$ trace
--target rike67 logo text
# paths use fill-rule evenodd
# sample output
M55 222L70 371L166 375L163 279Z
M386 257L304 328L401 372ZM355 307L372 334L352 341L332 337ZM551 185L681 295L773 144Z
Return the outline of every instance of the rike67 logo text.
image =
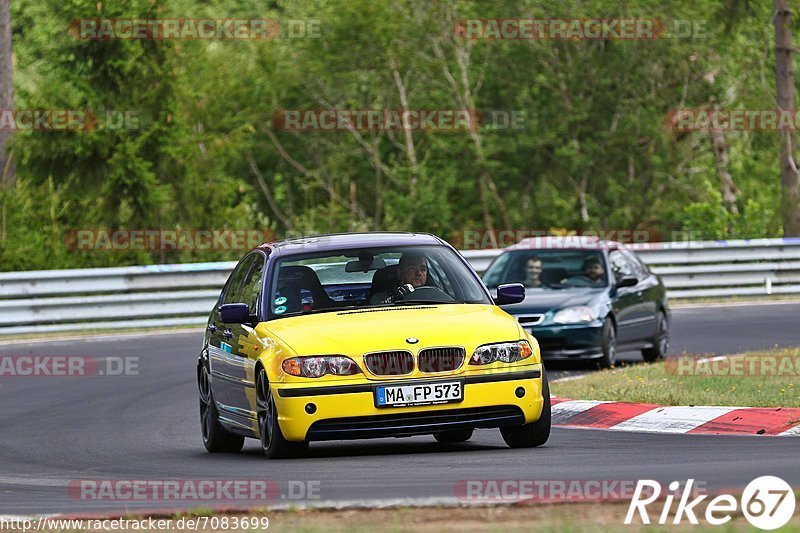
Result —
M673 505L677 499L672 524L682 524L684 519L693 524L699 524L698 515L711 525L722 525L730 521L735 513L740 510L750 524L762 530L772 530L783 526L789 522L794 514L796 499L792 487L782 479L774 476L762 476L750 482L743 491L740 502L735 496L728 494L721 494L705 502L709 496L704 494L693 498L694 480L689 478L683 487L678 481L671 482L663 500L663 506L654 521L662 525L669 523ZM658 507L661 502L662 490L661 484L654 480L638 480L624 523L631 524L639 520L644 524L651 524L650 511L659 511ZM698 508L701 503L705 504L704 514Z

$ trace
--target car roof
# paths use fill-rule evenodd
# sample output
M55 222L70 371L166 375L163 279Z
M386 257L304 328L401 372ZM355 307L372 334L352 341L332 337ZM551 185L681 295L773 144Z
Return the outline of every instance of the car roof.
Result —
M540 250L600 250L605 249L612 250L626 247L623 244L615 241L603 240L596 236L582 235L570 235L566 236L542 236L526 238L517 243L506 248L505 251Z
M433 235L425 233L397 232L361 232L359 233L348 233L328 234L307 236L275 242L264 243L257 248L279 255L293 255L299 253L311 253L342 249L365 248L385 246L430 245L439 245L446 244L441 239Z

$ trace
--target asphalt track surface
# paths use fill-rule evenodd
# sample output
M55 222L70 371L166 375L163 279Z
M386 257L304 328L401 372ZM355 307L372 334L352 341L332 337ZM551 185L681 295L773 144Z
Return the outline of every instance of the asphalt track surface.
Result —
M459 481L515 479L538 480L631 480L650 478L665 482L694 478L712 490L734 489L761 475L776 475L800 488L799 440L786 438L646 434L555 428L546 447L527 450L508 450L496 430L479 430L467 444L439 445L430 437L313 443L305 459L272 461L263 458L254 440L248 440L241 454L215 455L206 453L201 442L194 368L202 333L155 334L2 345L0 355L83 355L101 358L139 355L139 376L42 377L0 377L0 515L26 515L194 507L245 507L328 502L454 500ZM673 311L671 353L729 353L783 346L800 346L800 303L688 308ZM281 492L268 501L246 502L226 499L215 501L87 501L68 494L67 484L80 479L125 480L267 479L277 482ZM312 482L303 486L315 491L311 498L291 499L302 491L290 492L289 482ZM637 354L626 354L625 358L635 362Z

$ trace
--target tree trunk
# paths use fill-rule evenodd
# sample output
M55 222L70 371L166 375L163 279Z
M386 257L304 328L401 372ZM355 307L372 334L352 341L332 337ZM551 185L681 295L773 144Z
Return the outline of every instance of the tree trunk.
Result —
M383 184L382 173L380 169L376 167L375 172L375 201L374 224L374 228L376 231L382 229L383 211Z
M729 166L728 143L724 131L717 129L711 129L710 134L712 149L715 158L717 171L719 177L723 204L728 211L733 214L738 214L738 208L737 203L739 190L734 183L733 178L729 170Z
M418 162L416 153L416 149L413 137L413 133L410 127L403 127L406 149L406 153L411 169L411 179L409 185L409 189L412 201L416 194L416 190L418 177ZM393 75L398 91L403 111L408 114L409 109L409 105L406 88L399 71L395 67L393 59L392 61Z
M10 9L10 0L0 0L0 111L13 109L13 77ZM0 192L3 196L2 217L0 232L0 239L5 240L6 236L6 206L5 193L10 184L10 180L14 174L14 165L12 155L7 153L9 140L12 132L0 130Z
M350 210L349 231L353 232L356 228L357 206L357 186L355 181L351 180L349 186L350 184Z
M588 205L586 191L588 183L587 177L583 173L579 182L578 191L578 195L580 216L581 222L584 226L588 223L590 219L588 211Z
M292 232L292 222L280 208L275 200L270 188L252 156L248 156L247 159L252 172L256 178L259 186L262 191L273 213L280 223L282 223L288 232Z
M788 0L774 0L775 51L776 67L777 105L780 110L786 110L790 112L795 109L794 84L792 62L791 12ZM800 237L800 173L795 156L796 146L796 136L792 130L780 132L781 137L780 160L782 193L781 206L784 237Z

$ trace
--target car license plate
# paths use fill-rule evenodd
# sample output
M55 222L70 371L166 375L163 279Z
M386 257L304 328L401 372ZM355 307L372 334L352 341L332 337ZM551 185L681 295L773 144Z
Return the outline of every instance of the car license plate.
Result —
M388 407L411 406L443 404L463 401L463 383L459 381L447 382L425 383L402 385L382 385L375 388L375 403L377 407Z

